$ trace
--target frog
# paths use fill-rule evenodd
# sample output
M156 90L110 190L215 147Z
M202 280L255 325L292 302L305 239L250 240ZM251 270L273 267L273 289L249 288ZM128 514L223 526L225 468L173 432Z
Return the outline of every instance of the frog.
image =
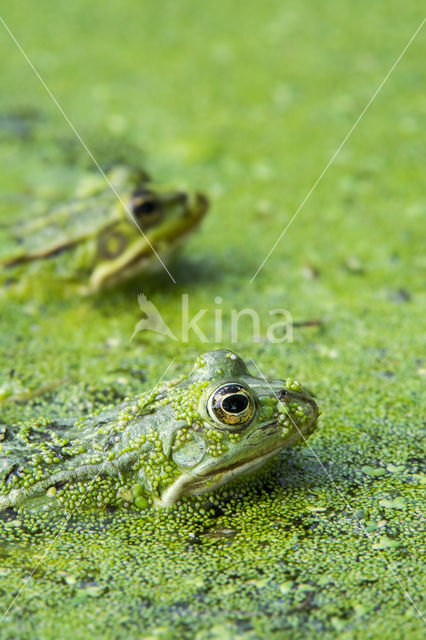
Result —
M220 349L207 352L197 357L191 371L171 380L160 382L149 390L80 418L57 419L42 418L1 427L0 474L0 512L8 509L46 511L56 507L69 512L114 509L167 509L183 500L198 498L259 469L282 450L307 440L317 427L319 409L313 394L296 380L259 377L252 375L243 359L230 350Z
M148 272L153 265L166 267L167 262L190 233L198 226L208 209L208 198L200 192L191 193L156 185L145 170L126 165L115 165L105 175L90 173L80 180L70 201L65 203L57 203L46 210L35 205L34 211L30 208L23 219L2 230L5 241L0 242L0 265L5 271L35 263L51 261L55 258L61 259L55 273L65 279L82 283L77 292L84 294L95 293L116 285L143 272Z

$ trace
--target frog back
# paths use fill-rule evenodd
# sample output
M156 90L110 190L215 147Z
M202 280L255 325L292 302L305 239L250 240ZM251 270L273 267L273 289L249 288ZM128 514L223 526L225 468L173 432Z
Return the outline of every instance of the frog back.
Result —
M40 419L1 427L0 458L0 511L10 507L18 507L39 498L46 499L48 490L56 491L66 485L96 481L106 477L119 479L123 471L131 467L134 461L153 446L146 436L152 425L152 413L163 405L165 394L160 386L149 392L143 393L114 407L108 407L97 414L75 419Z
M109 234L110 230L122 220L127 220L126 208L134 190L139 189L149 180L147 174L141 170L125 167L115 167L108 175L107 181L102 175L90 175L81 181L76 190L75 196L68 202L55 204L47 210L40 210L39 204L29 208L17 222L2 227L1 232L3 250L0 250L0 264L7 267L48 257L73 248L91 239L96 239L96 244L102 244L103 234Z

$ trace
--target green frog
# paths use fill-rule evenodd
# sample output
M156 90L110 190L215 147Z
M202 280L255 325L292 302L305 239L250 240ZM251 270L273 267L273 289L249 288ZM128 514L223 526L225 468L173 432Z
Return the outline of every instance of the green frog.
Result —
M82 281L88 278L88 286L80 288L83 293L96 292L138 274L154 264L164 265L181 242L200 223L208 208L207 198L200 193L188 194L182 191L167 190L154 185L144 171L124 166L116 166L107 173L108 182L101 174L89 174L77 187L74 199L69 203L57 205L47 212L34 214L30 211L23 220L13 224L4 234L8 240L0 242L0 265L7 269L60 256L56 272L67 279Z
M268 379L251 375L242 358L228 350L214 350L198 357L191 372L176 379L158 384L153 389L91 415L75 419L40 419L1 428L0 473L0 511L11 507L41 510L59 507L67 511L118 508L144 509L169 507L184 497L196 496L213 491L241 475L257 470L284 448L306 440L316 427L319 411L313 395L296 381Z

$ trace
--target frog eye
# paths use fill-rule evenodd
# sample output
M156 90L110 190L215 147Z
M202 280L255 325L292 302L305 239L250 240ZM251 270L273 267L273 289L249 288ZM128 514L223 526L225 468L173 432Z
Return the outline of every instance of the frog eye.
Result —
M246 387L238 383L227 383L217 388L210 396L207 403L207 410L210 417L217 423L236 427L245 424L251 420L254 414L255 404L252 396Z
M155 193L147 190L141 190L134 193L130 203L130 207L132 212L139 222L146 228L155 224L160 220L162 213L162 206Z

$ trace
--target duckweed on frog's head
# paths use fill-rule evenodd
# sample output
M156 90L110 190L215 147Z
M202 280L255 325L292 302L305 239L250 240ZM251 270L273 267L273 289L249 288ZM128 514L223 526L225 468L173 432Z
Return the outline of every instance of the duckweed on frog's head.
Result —
M164 262L189 232L197 226L207 211L208 203L205 197L198 193L190 195L182 191L167 190L152 183L145 172L129 167L117 166L107 174L108 183L102 175L90 174L78 187L73 201L57 205L40 215L32 215L9 228L10 243L0 258L0 264L10 268L58 256L60 263L59 272L67 278L82 281L89 279L87 291L93 292L115 284L135 275L158 261L153 248Z
M38 420L32 423L22 423L3 429L0 457L0 509L11 507L30 507L34 509L46 509L58 504L67 510L119 507L144 509L150 505L168 507L184 496L197 495L216 489L238 476L259 468L282 449L308 437L316 427L318 410L312 395L297 382L290 380L270 380L250 375L244 362L235 354L226 350L211 351L198 358L191 373L178 379L161 384L151 390L91 416L75 420Z

